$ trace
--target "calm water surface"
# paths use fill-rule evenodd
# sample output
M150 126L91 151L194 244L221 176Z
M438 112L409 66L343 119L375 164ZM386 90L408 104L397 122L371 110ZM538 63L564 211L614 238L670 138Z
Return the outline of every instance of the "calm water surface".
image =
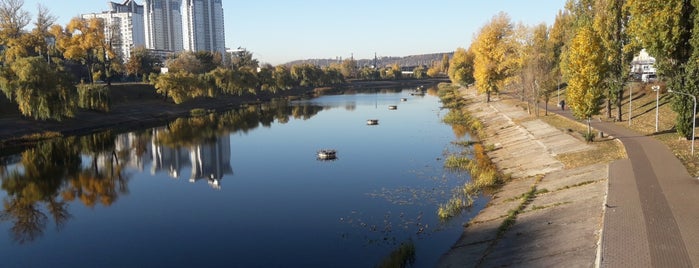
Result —
M440 222L436 213L439 204L449 200L452 189L468 180L468 175L449 172L443 168L443 160L447 154L462 152L452 142L469 138L456 136L450 127L440 122L445 113L435 95L411 96L408 89L328 96L290 103L278 101L260 106L253 106L219 115L177 120L163 127L122 134L107 133L43 143L19 155L5 156L0 161L1 197L4 205L0 225L1 266L46 267L373 267L387 261L402 245L411 244L415 246L414 267L432 267L457 239L465 222L483 206L485 198L479 198L473 209L447 222ZM335 161L318 161L316 151L324 148L337 149ZM366 119L379 119L379 125L367 126ZM388 110L388 105L398 105L397 110Z

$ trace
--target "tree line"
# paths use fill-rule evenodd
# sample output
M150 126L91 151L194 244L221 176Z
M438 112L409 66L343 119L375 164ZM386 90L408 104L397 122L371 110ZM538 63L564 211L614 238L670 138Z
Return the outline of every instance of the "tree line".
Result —
M455 52L450 65L449 76L453 82L465 85L474 84L478 91L486 95L486 100L490 100L490 95L505 90L516 92L520 98L536 109L540 101L547 102L558 89L567 86L565 98L574 115L581 119L589 119L605 110L607 117L612 118L616 109L616 120L622 120L622 96L630 80L629 74L633 57L644 48L656 58L656 68L662 83L672 90L697 96L699 92L699 19L697 1L663 0L568 0L564 8L558 12L553 25L542 24L530 26L512 22L507 14L500 12L481 28L468 49L459 48ZM681 95L672 95L672 109L677 112L676 125L677 131L681 136L690 137L693 117L692 99Z
M134 48L129 58L125 61L112 45L121 42L119 34L105 35L116 31L106 31L103 20L96 18L90 19L74 18L65 26L55 24L56 18L44 7L39 5L31 30L26 30L32 21L28 12L23 10L24 0L0 0L0 88L7 99L17 104L22 116L41 120L61 120L75 116L76 110L83 109L107 112L111 109L110 86L112 81L142 80L153 85L159 93L178 104L199 97L215 97L223 95L253 95L263 92L275 93L297 87L324 87L345 83L346 79L378 80L404 78L398 64L384 68L359 68L355 61L350 60L324 67L306 63L289 66L281 65L260 64L249 51L242 49L222 55L215 51L181 52L163 61L143 47ZM426 78L429 73L426 67L418 67L411 75L416 78ZM440 69L430 73L434 75L440 73ZM160 71L167 67L167 72Z

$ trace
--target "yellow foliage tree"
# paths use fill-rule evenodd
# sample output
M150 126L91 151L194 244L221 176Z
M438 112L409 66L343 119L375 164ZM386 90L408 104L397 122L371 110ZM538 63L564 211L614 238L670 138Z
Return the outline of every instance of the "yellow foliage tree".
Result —
M474 76L478 92L486 94L486 101L489 102L491 93L498 93L500 88L504 87L507 79L511 76L517 61L517 57L513 57L513 42L512 38L513 32L513 26L508 15L502 12L495 16L482 28L474 41L472 47L475 56L474 61Z
M462 48L458 48L455 52L450 63L448 70L448 74L450 79L453 83L457 83L462 85L466 85L474 83L474 53L470 50L466 50Z
M97 72L101 70L106 74L110 59L114 59L116 55L112 49L107 43L104 32L104 25L102 19L83 19L75 17L70 21L64 30L59 27L51 27L50 31L57 39L57 47L63 54L66 59L78 61L86 65L90 72L90 77Z
M577 117L581 119L588 119L588 134L591 131L589 123L589 119L594 115L599 114L600 108L600 101L603 96L603 92L602 88L604 75L607 69L606 59L604 54L598 52L602 50L602 42L598 36L590 26L582 26L571 42L569 53L566 59L568 68L569 85L567 91L567 99L573 113Z

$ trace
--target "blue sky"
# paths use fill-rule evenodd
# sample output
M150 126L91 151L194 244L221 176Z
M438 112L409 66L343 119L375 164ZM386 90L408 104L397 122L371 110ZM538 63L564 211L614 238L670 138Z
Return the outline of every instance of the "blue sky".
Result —
M543 22L552 24L558 11L564 7L565 0L496 0L490 1L460 0L261 0L223 0L225 23L226 46L230 48L244 47L253 53L260 61L275 64L279 64L298 59L348 57L353 54L355 58L373 58L375 52L379 56L401 56L452 51L459 47L468 47L475 33L489 20L500 11L506 12L513 21L533 25ZM101 12L107 9L107 0L25 0L24 9L34 15L37 3L44 5L58 18L57 23L64 25L73 17L83 13Z

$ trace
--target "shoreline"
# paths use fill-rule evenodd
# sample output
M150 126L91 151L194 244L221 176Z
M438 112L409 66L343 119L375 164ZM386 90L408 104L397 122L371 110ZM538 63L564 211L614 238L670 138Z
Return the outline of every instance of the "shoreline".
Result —
M7 150L20 149L44 139L56 137L84 135L109 130L123 131L141 128L153 127L164 124L177 118L190 116L190 111L194 109L203 109L209 111L222 112L238 108L244 105L265 102L274 98L290 98L308 96L313 96L316 89L312 88L296 88L273 94L265 92L255 95L233 96L220 96L216 98L200 98L180 104L175 104L156 93L152 85L141 83L125 83L123 84L113 84L111 92L113 105L111 111L106 113L79 109L74 117L59 122L52 120L43 121L30 119L20 115L16 108L16 104L12 104L6 99L0 98L0 127L0 149ZM332 88L339 90L362 89L378 87L404 87L434 84L448 80L436 78L434 79L412 80L363 81L355 81L346 83Z
M483 144L492 144L494 149L487 154L503 174L511 174L512 178L493 194L492 198L483 210L466 225L460 238L440 259L437 267L458 267L481 266L489 267L510 266L529 266L534 267L557 266L594 266L597 259L608 184L608 163L586 164L574 167L567 166L558 159L563 156L595 150L593 146L586 143L579 137L571 135L569 131L557 128L529 114L513 100L495 98L489 103L480 101L482 97L476 94L475 89L462 89L463 97L469 100L467 110L484 124Z

